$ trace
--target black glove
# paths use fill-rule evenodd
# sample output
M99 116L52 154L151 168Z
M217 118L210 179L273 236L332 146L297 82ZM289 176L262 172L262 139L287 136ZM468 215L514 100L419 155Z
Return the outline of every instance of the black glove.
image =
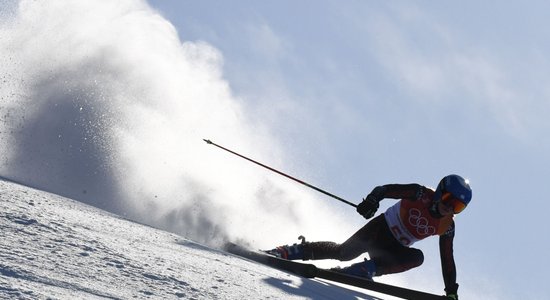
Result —
M451 293L453 294L447 294L447 298L450 300L452 299L453 300L458 300L458 295L455 293Z
M385 188L381 186L374 188L373 190L357 207L357 212L363 216L364 218L369 219L373 217L379 207L379 201L383 199L384 197Z
M445 288L447 298L450 300L458 300L458 296L457 292L459 284L455 283Z

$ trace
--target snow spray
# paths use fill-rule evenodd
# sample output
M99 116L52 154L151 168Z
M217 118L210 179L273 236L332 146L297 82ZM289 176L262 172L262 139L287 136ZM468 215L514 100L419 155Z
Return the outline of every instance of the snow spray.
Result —
M200 242L213 244L227 240L246 239L259 247L291 241L300 234L332 239L342 228L342 219L304 190L256 169L243 166L241 161L228 161L224 154L207 150L201 137L206 136L225 141L265 161L290 161L279 144L268 134L272 128L265 128L248 118L246 100L233 96L228 82L222 76L222 53L205 42L181 41L175 28L143 0L99 1L11 1L4 4L0 26L0 80L0 175L108 210L138 221L179 233Z

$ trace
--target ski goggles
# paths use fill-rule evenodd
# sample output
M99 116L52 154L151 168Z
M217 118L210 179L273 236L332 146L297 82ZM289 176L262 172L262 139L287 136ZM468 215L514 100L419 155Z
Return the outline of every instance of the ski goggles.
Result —
M457 214L464 210L466 208L466 204L458 198L454 196L449 192L445 192L442 194L441 203L444 205L450 208L452 208L454 213Z

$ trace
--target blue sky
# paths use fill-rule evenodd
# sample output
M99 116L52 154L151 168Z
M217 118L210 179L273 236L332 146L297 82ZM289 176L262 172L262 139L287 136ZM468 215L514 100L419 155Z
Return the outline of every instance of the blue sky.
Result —
M376 185L397 182L419 182L434 187L441 176L451 173L458 173L470 178L474 193L471 207L458 217L457 258L464 291L475 289L475 278L486 278L495 290L499 298L538 298L548 293L547 287L542 281L548 266L545 215L550 206L540 191L545 189L550 168L547 114L550 110L549 26L544 12L549 10L548 3L537 1L526 5L517 1L479 3L475 1L447 2L301 1L254 2L190 1L177 2L151 1L151 5L173 23L182 41L203 41L218 49L223 57L223 76L254 118L269 125L275 138L283 145L290 160L285 162L285 167L341 196L357 201ZM434 244L420 246L435 255ZM334 209L349 209L335 204Z
M549 139L550 85L549 32L545 15L550 5L540 0L526 5L512 0L505 3L449 2L296 1L150 1L38 2L5 0L0 11L0 76L0 175L104 208L145 223L173 231L202 242L216 236L251 237L261 247L292 242L299 233L314 239L343 240L366 222L352 208L206 145L201 138L207 138L257 159L356 203L378 184L416 182L434 187L445 174L458 173L470 179L474 198L468 209L457 217L456 255L461 297L491 299L541 299L549 294L545 270L549 266L546 215L549 205L543 194L550 174ZM423 267L382 280L434 292L442 290L436 238L416 244L427 254ZM387 200L382 203L380 212L395 202Z

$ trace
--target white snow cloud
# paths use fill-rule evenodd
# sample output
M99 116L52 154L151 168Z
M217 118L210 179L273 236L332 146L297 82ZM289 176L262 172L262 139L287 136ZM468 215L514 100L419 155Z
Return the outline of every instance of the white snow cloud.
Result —
M141 1L110 1L80 2L62 1L43 3L21 1L13 22L2 29L1 55L12 63L2 66L7 84L2 85L3 112L2 149L7 151L0 170L6 176L159 226L170 229L202 242L211 242L228 238L248 238L265 247L269 231L269 243L288 242L300 233L323 232L325 237L338 230L330 223L318 224L319 219L337 219L324 204L300 188L261 169L204 143L202 138L210 138L264 162L285 162L285 155L277 141L268 134L269 129L251 121L241 99L234 97L222 74L223 54L205 42L180 42L173 26ZM318 210L314 217L303 214L312 207Z

